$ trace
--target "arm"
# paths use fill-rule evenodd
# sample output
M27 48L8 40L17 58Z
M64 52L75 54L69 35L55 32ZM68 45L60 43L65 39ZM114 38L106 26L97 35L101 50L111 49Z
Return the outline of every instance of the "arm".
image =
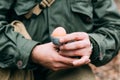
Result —
M6 17L6 15L10 9L14 1L2 0L0 2L0 40L0 67L5 68L19 68L17 69L32 68L29 65L30 63L31 62L36 64L41 65L47 68L54 70L58 70L62 69L71 68L73 66L72 63L75 60L71 58L68 58L64 57L59 54L58 53L55 48L53 44L52 43L48 43L39 45L39 43L32 40L25 39L20 33L14 32L13 27L13 26L8 23ZM28 62L29 60L30 62Z
M115 4L113 0L100 0L98 1L93 3L94 8L93 12L94 10L94 25L95 29L94 32L89 34L91 41L93 44L93 52L91 57L92 61L92 63L96 65L96 66L100 66L105 64L109 62L114 56L116 56L119 50L120 46L120 16L118 12Z
M60 49L61 50L60 53L61 55L69 57L79 56L82 57L78 60L73 62L74 66L80 66L85 64L89 62L90 62L89 59L90 58L92 64L96 65L97 66L101 66L107 63L112 60L114 56L116 56L119 50L120 46L120 27L120 16L117 11L117 7L116 9L114 2L111 0L98 0L97 2L93 2L93 14L94 18L93 22L94 30L93 29L92 33L77 32L69 34L68 34L60 39L60 42L63 43L68 43L61 46ZM91 47L91 42L93 47L92 49ZM74 41L72 42L70 41Z
M21 69L25 68L28 62L29 58L31 52L33 47L37 44L39 43L31 40L29 40L25 39L22 35L18 33L13 31L13 27L7 22L6 16L11 7L11 6L14 2L14 0L1 0L0 3L0 67L5 68L17 68Z

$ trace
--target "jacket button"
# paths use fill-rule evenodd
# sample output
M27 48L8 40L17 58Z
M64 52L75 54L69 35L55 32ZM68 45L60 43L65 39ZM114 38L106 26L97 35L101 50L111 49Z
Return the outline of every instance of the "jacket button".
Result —
M17 63L18 68L20 69L22 67L23 63L20 59Z
M86 20L87 23L91 23L92 21L90 17L87 17Z

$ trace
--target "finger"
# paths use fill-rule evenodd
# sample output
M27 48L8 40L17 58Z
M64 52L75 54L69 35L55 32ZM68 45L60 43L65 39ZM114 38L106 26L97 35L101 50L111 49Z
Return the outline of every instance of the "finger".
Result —
M83 56L82 58L73 62L73 65L76 66L81 66L89 63L90 61L89 56Z
M60 53L60 55L67 57L71 57L78 56L82 57L80 56L87 56L91 55L92 51L92 49L90 48L82 48L84 49L72 50L67 50L66 52L66 50L58 52Z
M63 43L65 43L73 41L81 40L85 38L88 38L88 34L83 32L74 32L76 33L72 33L62 37L61 39L60 37L60 42Z
M64 57L62 55L59 61L60 62L68 65L73 66L73 62L76 60L79 60L77 59L72 58L68 57Z
M88 40L84 40L76 41L65 44L61 46L60 45L60 50L70 50L79 49L87 47L90 47L90 43L89 38Z
M69 65L62 63L57 63L53 66L55 67L50 68L55 71L56 71L64 69L72 68L73 66L74 65Z
M71 57L76 56L74 53L74 51L59 51L59 54L66 57Z

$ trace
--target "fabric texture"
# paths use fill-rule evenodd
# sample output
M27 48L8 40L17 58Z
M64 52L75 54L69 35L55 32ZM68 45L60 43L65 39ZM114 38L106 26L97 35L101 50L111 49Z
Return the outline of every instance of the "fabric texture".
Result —
M23 69L27 70L31 65L27 66L29 64L31 52L34 47L38 44L42 44L46 43L51 42L51 40L50 36L52 32L55 28L60 26L64 28L65 28L68 34L74 32L85 32L89 34L91 41L93 45L93 53L91 57L91 63L97 66L101 66L109 62L115 56L116 56L120 47L120 14L118 13L117 8L113 0L93 0L95 1L89 0L57 0L53 3L51 7L48 7L43 10L39 15L32 14L32 16L28 19L26 19L24 15L28 13L36 4L40 3L41 0L0 0L0 52L0 67L5 69L11 72L12 69ZM30 36L31 36L32 40L26 39L21 33L17 32L15 32L13 27L10 23L15 20L18 20L22 22L22 24L24 24L26 29ZM59 74L63 72L52 72L52 73L48 75L47 73L43 71L47 77L48 80L50 79L54 80L65 80L61 78L63 77L57 75ZM88 73L92 73L90 69L85 67L85 73L83 74L80 72L79 76L82 75L86 74L86 73L88 69ZM11 76L8 71L5 75ZM58 76L59 79L56 79L58 78L52 75L56 75ZM75 70L70 69L72 70L69 74L73 74L71 72ZM86 80L85 76L82 80ZM67 78L67 75L62 78ZM91 76L92 79L95 76ZM31 70L31 68L28 69ZM39 75L38 78L39 80Z

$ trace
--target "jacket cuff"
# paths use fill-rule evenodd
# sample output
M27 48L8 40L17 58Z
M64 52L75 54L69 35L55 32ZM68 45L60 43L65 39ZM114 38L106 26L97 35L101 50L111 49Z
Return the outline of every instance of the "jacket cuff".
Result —
M92 55L90 57L91 63L97 66L97 65L100 61L100 53L99 46L95 40L93 40L95 39L91 37L93 36L89 36L92 46L93 46L92 51Z
M91 37L90 36L90 41L93 47L92 48L92 52L91 59L93 62L96 58L97 56L98 58L99 52L99 47L96 43L94 39Z
M38 44L40 44L38 42L30 40L26 40L26 43L22 46L24 47L21 47L19 60L17 61L17 65L18 69L23 69L28 68L33 65L31 63L30 61L30 57L32 49ZM31 65L30 66L30 64L31 64ZM28 65L29 65L29 66L28 67Z

